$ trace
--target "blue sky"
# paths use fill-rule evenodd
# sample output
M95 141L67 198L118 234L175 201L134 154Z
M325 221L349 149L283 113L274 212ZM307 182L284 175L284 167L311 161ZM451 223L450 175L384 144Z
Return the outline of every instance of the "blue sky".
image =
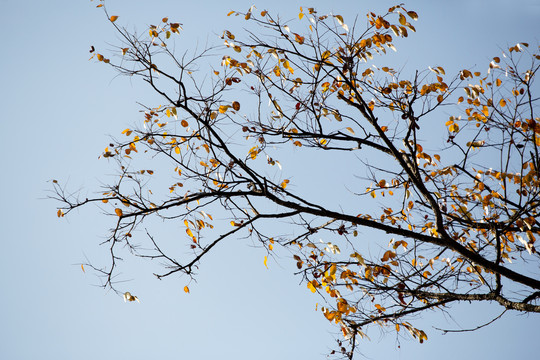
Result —
M207 258L188 296L181 290L188 279L176 278L156 281L147 263L127 259L125 278L134 279L125 286L141 299L141 303L126 303L117 295L95 286L100 281L89 271L83 273L79 265L88 258L100 262L106 255L105 249L97 246L112 223L96 208L84 209L63 220L56 217L55 203L46 199L52 178L67 182L71 189L92 192L115 171L111 164L97 158L113 136L140 119L138 101L150 103L155 97L142 83L118 77L109 69L88 59L90 45L103 48L118 40L94 1L46 1L0 0L0 26L3 36L0 66L3 71L0 99L2 118L0 125L2 162L0 222L3 245L0 263L0 358L5 359L181 359L262 359L323 358L333 343L335 330L314 307L318 300L292 275L294 263L284 259L265 268L262 261L264 252L247 242L234 242ZM418 12L417 33L400 42L394 61L409 70L442 64L448 72L476 66L483 70L491 57L499 55L501 49L519 42L540 43L540 4L532 0L500 1L408 1L405 7ZM432 326L453 328L472 326L498 312L496 308L476 306L455 306L449 317L426 313L422 323L430 338L426 344L380 336L376 331L370 333L372 341L361 343L362 354L371 359L472 358L532 358L538 338L539 316L510 313L493 325L474 333L440 335ZM230 9L246 11L253 3L245 1L167 1L108 0L107 7L124 25L142 30L166 16L184 24L186 44L216 42L223 29L239 29L239 20L225 16ZM299 2L278 0L254 5L293 18L301 5L318 7L321 13L332 11L352 21L354 15L387 8L394 2L380 1Z

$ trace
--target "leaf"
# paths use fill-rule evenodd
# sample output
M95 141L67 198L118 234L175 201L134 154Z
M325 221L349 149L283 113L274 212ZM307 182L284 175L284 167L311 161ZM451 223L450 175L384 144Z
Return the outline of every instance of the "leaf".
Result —
M298 34L294 33L295 37L295 41L299 43L299 44L303 44L305 40L306 39Z
M85 272L85 270L83 264L80 265L83 272L84 274Z
M118 16L114 16L114 15L110 17L110 21L113 22L115 22L118 18Z
M418 14L416 12L412 11L408 11L407 13L409 17L413 18L412 19L416 21L417 19L418 21Z
M267 256L264 256L264 262L263 262L266 268L268 268L267 263L267 259L268 261Z
M183 289L185 293L190 293L189 287L188 286L184 286L184 289Z
M123 216L123 212L120 208L116 208L115 211L116 215L120 217Z
M499 103L499 104L501 107L505 107L506 105L506 101L503 99L501 99Z
M236 101L235 100L232 104L233 109L236 111L240 110L240 103Z
M347 127L346 130L347 130L352 134L354 135L355 134L354 130L350 127Z
M140 302L137 296L132 295L130 292L125 292L123 296L124 300L124 302L131 301L129 302L135 301Z
M186 127L190 126L189 125L189 124L184 118L181 122L181 126Z
M402 25L406 25L407 22L405 16L401 13L399 13L399 23Z

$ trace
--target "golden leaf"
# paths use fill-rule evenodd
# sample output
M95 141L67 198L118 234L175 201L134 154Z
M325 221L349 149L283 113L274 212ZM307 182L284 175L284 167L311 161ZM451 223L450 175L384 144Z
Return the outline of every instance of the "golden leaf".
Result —
M110 19L111 22L115 22L118 18L118 16L111 16Z
M189 293L190 291L188 287L189 286L184 286L184 292Z
M418 18L418 16L416 12L412 11L408 11L407 13L409 16L410 17L414 20L416 21Z
M263 262L266 268L268 268L267 263L267 259L268 261L267 256L264 256L264 262Z
M124 302L131 301L129 302L135 301L140 302L137 296L132 295L130 292L125 292L123 296L124 300Z
M116 208L115 211L116 215L120 217L124 214L123 213L121 209L120 208Z

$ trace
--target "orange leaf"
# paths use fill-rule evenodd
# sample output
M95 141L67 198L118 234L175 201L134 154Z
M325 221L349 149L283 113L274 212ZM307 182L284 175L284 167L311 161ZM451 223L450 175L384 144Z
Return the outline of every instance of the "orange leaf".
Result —
M188 287L189 286L184 286L184 291L187 293L191 292L190 291Z
M111 22L115 22L118 18L118 16L111 16L110 19Z
M117 216L121 217L123 214L122 210L120 208L116 208L115 211L115 212L117 215Z

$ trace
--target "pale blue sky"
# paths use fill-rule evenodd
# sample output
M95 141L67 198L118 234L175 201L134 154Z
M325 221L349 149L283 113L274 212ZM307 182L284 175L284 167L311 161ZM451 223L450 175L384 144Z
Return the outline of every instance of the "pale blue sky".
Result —
M140 119L137 101L146 102L156 97L140 82L118 77L102 64L88 61L90 45L103 48L117 39L102 13L89 0L51 1L0 0L0 28L3 37L0 64L3 73L0 87L2 175L0 182L0 236L3 244L0 259L0 359L8 359L222 359L324 359L336 331L314 307L318 299L292 276L294 263L285 259L278 264L270 260L268 271L262 263L264 252L238 240L208 257L202 265L197 284L191 284L191 295L181 291L187 280L176 277L157 282L146 263L136 260L127 261L125 277L134 280L126 285L143 302L125 304L117 294L92 286L100 282L90 271L83 273L78 265L87 258L103 262L107 251L97 246L112 223L96 209L84 209L63 220L56 218L55 203L44 200L52 178L66 181L73 190L92 191L115 170L98 157L112 136ZM483 70L489 59L499 54L499 49L521 41L539 44L540 4L534 0L496 1L431 1L406 1L407 8L418 12L417 32L401 43L394 60L411 71L431 65L443 65L448 72L477 65ZM376 330L370 333L373 341L360 344L364 354L371 359L478 358L503 359L533 359L537 354L539 316L510 313L497 323L475 333L441 335L431 327L470 327L498 312L496 308L475 306L455 306L455 320L425 313L423 325L430 338L425 344L402 340L400 349L392 336L381 338ZM252 1L169 1L107 0L109 13L121 16L118 21L141 30L165 16L183 23L188 44L214 42L223 29L238 28L240 22L225 15L231 9L246 11ZM299 2L278 0L254 4L286 17L295 17L300 5L317 7L322 12L332 11L352 20L354 14L390 7L394 2L357 0Z

